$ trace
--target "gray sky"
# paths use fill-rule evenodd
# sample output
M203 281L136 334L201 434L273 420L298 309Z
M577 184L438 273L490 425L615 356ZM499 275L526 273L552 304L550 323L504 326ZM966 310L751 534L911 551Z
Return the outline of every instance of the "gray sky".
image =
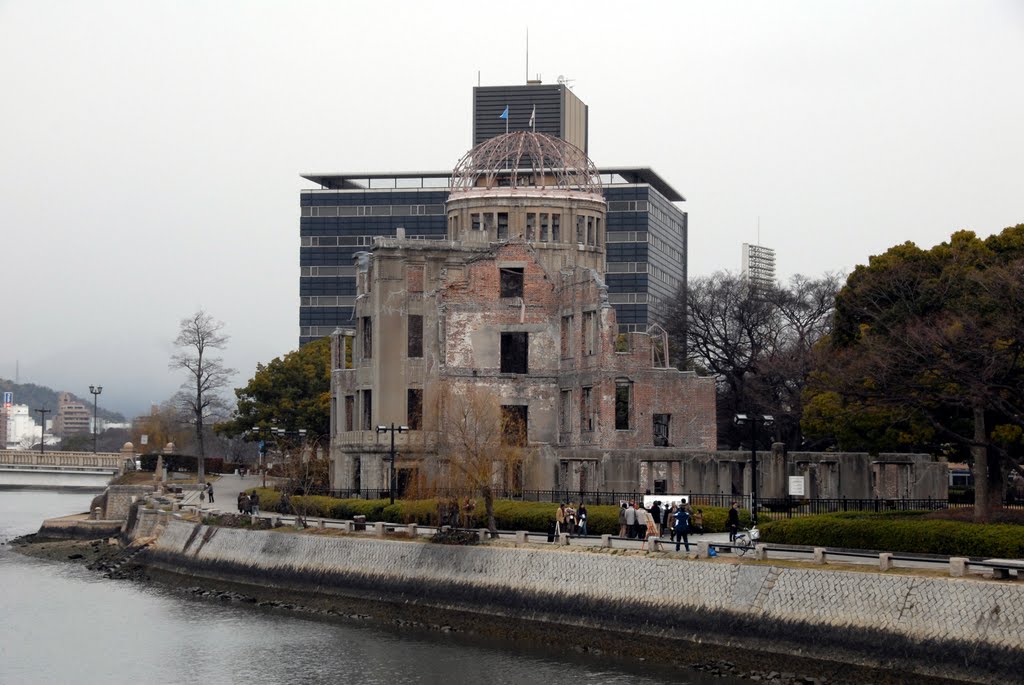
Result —
M0 0L0 217L4 306L0 321L0 376L33 382L86 395L89 383L105 386L100 404L132 416L171 396L183 377L166 369L179 321L201 307L225 322L231 342L224 356L242 386L257 366L298 346L298 203L302 172L450 169L471 144L471 86L517 84L525 80L525 31L530 31L530 73L550 82L565 74L590 108L590 153L598 165L650 165L688 198L691 276L738 269L741 243L758 241L776 249L780 276L849 269L901 241L931 246L963 227L985 236L1024 218L1024 1L822 2L520 3L362 2L61 2Z

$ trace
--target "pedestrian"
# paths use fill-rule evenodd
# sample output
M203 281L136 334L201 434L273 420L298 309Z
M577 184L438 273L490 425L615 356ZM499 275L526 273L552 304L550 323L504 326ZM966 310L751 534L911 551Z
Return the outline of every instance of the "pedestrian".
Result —
M577 515L579 523L579 535L584 536L588 535L587 528L587 509L584 503L581 501L579 509L577 511Z
M671 521L672 523L671 514L674 512L675 504L665 503L662 507L662 512L661 527L662 531L671 531Z
M737 502L733 501L729 510L727 520L727 526L729 533L729 541L734 543L739 527L739 517L737 505Z
M692 526L696 534L704 534L704 517L702 509L698 508L692 519Z
M655 537L660 537L660 529L662 514L661 505L661 501L655 501L652 506L649 512L655 533Z
M250 501L251 513L255 515L259 515L260 513L259 504L260 506L260 498L257 492L254 490L250 497Z
M627 534L630 539L635 539L637 536L637 530L636 526L637 518L637 513L634 503L630 503L626 508L625 513L625 519Z
M212 485L212 483L208 483L206 490L208 497L209 503L212 504L214 503L214 491Z
M636 529L636 536L638 539L645 540L647 536L648 528L648 521L649 515L642 502L637 504L636 513L636 521L635 525Z
M571 502L570 502L566 508L565 512L567 533L571 536L576 534L576 528L577 522L576 515L576 511Z
M688 533L690 518L689 512L684 508L680 506L674 514L673 529L673 534L672 538L676 544L676 551L680 551L680 540L685 546L686 552L690 551L687 532Z
M241 491L238 495L237 500L237 508L239 513L243 513L243 499L245 496L245 492Z
M243 514L248 515L251 513L251 499L248 494L243 493L242 498L240 504L241 510Z
M627 536L627 530L626 511L628 507L628 503L622 501L618 515L619 533L618 537L623 538Z
M555 520L555 536L560 539L561 535L566 523L566 513L565 504L561 503L556 511Z
M281 513L286 515L291 513L291 503L289 495L287 493L283 493L281 497L279 508Z

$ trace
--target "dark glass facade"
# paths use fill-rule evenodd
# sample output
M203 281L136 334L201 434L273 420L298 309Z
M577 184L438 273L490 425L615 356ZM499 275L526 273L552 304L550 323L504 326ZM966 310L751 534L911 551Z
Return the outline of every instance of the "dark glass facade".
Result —
M445 188L384 188L346 187L358 184L342 174L325 177L306 177L335 189L303 190L300 199L300 345L330 334L337 326L354 328L355 267L354 254L371 249L375 236L395 237L397 228L404 228L406 239L445 239L447 219L444 208L448 193ZM661 321L667 305L687 279L687 215L653 185L645 183L614 183L606 183L604 191L608 206L606 229L606 281L621 331L644 331L649 324ZM427 183L411 174L393 184ZM447 181L443 173L427 177L433 186Z

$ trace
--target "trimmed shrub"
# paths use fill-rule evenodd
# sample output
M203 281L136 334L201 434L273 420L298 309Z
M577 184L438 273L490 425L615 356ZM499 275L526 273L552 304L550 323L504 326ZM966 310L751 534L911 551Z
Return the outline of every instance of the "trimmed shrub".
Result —
M1024 557L1024 537L1020 526L1008 524L979 524L957 521L928 520L923 518L924 512L889 512L876 514L872 512L852 512L778 520L765 524L762 528L762 540L769 543L822 546L844 549L860 549L880 551L958 556L1019 558Z

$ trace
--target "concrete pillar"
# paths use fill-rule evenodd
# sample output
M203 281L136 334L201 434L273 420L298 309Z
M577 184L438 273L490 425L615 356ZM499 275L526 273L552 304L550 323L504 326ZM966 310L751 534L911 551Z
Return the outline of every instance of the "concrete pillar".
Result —
M814 563L821 564L826 564L826 548L818 547L813 548L813 559Z
M260 520L258 516L254 514L250 514L250 522L252 525L256 525L259 521Z
M962 557L952 557L949 559L950 569L950 576L955 577L965 577L968 573L968 565L969 559Z
M528 531L516 531L516 545L522 544L526 544L528 541Z
M488 529L482 528L477 530L478 540L481 542L486 542L490 538L490 534Z
M709 553L710 544L707 540L702 540L697 542L697 554L698 558L709 558L710 554Z
M343 532L348 533L353 533L355 529L354 528L354 522L350 520L342 521L342 528Z
M754 559L762 561L768 559L767 550L767 546L764 544L756 544L754 550Z
M563 533L558 539L558 543L562 545L568 546L570 543L570 536Z
M90 516L91 520L100 520L102 515L102 511L100 507L95 507Z
M607 548L612 548L612 535L608 534L602 534L601 537L601 546Z
M376 537L381 538L385 536L386 531L385 522L377 522L374 526L374 533Z
M326 527L325 520L321 518L321 519L318 520L317 525L318 528L323 529Z
M407 534L411 537L414 538L418 536L418 527L416 523L411 523L407 525L406 530Z
M892 569L893 567L892 553L879 553L879 571L887 571Z

